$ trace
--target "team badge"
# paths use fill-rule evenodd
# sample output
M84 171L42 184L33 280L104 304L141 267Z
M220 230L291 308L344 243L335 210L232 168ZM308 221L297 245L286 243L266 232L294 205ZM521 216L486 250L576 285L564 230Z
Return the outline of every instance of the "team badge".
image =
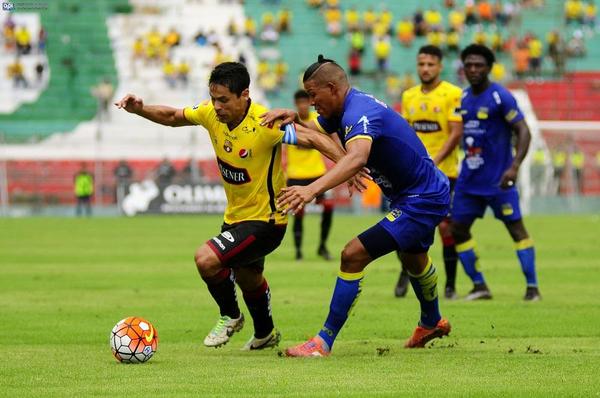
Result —
M242 158L245 158L249 156L250 155L250 151L245 149L241 149L239 152L239 156Z
M394 209L391 211L386 215L386 219L390 221L390 222L394 222L396 219L402 215L402 211L398 209Z
M233 145L232 142L226 139L224 143L223 147L226 152L231 153L233 149Z
M480 119L487 119L489 110L487 107L480 107L477 113L477 118Z
M434 113L439 113L441 112L441 108L439 106L435 106L433 109Z
M505 216L509 216L513 214L514 212L513 208L511 203L505 203L503 204L502 205L502 214Z

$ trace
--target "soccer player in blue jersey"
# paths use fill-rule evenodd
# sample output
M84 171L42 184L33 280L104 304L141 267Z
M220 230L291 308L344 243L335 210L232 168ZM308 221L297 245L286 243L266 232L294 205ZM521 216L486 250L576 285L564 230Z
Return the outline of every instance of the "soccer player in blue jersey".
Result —
M319 56L319 60L307 69L303 78L304 86L319 116L316 121L311 121L302 125L325 133L338 134L347 154L337 161L336 165L321 177L307 186L293 186L283 189L278 199L278 205L287 207L287 211L295 212L324 192L347 181L365 166L370 170L373 179L391 201L391 210L385 218L350 241L343 250L339 275L335 286L328 316L323 327L315 337L304 343L286 350L287 356L326 356L330 353L337 335L343 326L360 293L365 267L374 260L391 252L400 251L402 264L409 274L413 288L420 303L421 315L417 328L405 344L407 348L423 347L432 339L450 334L450 323L439 314L436 270L427 251L433 242L435 228L446 215L449 208L449 183L447 177L435 166L415 132L405 120L392 109L372 96L350 87L346 73L337 63ZM265 116L264 123L282 117L285 121L300 121L294 111L278 110Z
M452 231L456 244L457 252L465 270L475 286L467 296L467 300L490 299L492 295L486 284L480 267L476 244L471 235L471 228L476 218L481 218L488 206L492 208L495 217L504 223L515 244L516 252L526 279L527 286L524 299L529 301L540 300L535 265L535 253L533 243L523 223L519 203L519 195L515 184L520 166L526 156L530 140L530 132L515 99L506 88L489 80L488 77L495 59L493 52L485 46L473 44L464 49L461 54L466 77L471 86L462 93L461 110L464 125L463 144L465 155L456 185L451 209ZM515 138L515 154L513 155L513 134Z

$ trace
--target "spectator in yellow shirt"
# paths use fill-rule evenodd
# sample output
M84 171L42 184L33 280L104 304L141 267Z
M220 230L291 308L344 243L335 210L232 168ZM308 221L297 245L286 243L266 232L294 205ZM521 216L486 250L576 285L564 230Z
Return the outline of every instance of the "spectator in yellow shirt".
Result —
M374 26L378 19L377 13L374 11L372 7L370 7L365 11L363 15L363 19L365 31L371 33L374 27Z
M443 19L442 15L437 9L433 8L426 11L425 10L424 17L425 23L426 23L429 30L432 30L437 29L442 27Z
M427 41L428 44L441 48L444 46L445 42L445 36L443 32L438 28L435 28L429 32L426 37Z
M460 49L460 35L458 31L453 27L452 27L448 30L447 34L446 39L447 48L449 52L454 52L458 53Z
M163 73L165 80L169 86L171 88L175 88L177 80L177 68L175 64L169 59L167 59L163 65Z
M351 8L346 11L345 15L346 27L348 31L355 31L359 29L360 27L360 14L356 8L356 7L352 6Z
M594 2L594 0L588 0L587 4L584 7L584 24L585 24L591 29L595 29L596 23L597 12L597 8Z
M414 39L414 25L412 21L408 18L404 18L400 21L399 21L396 27L396 31L397 37L401 44L405 47L410 47Z
M541 69L543 50L543 45L541 41L534 35L532 35L528 43L529 52L529 56L530 70L534 76L539 76L541 73Z
M179 45L180 43L181 36L180 35L175 28L171 28L165 37L165 42L168 47L174 47Z
M22 55L29 54L31 51L32 46L31 45L31 36L26 26L21 26L15 31L15 36L17 52L18 55Z
M583 23L584 19L584 6L581 0L566 0L564 7L565 17L565 21L567 24L574 23Z
M374 45L374 51L379 73L386 73L388 68L388 63L390 55L391 49L391 45L389 41L384 37L381 36L376 38Z
M464 11L463 11L459 9L454 9L449 12L448 17L449 24L451 28L454 28L457 32L461 33L464 29L465 20L465 16Z

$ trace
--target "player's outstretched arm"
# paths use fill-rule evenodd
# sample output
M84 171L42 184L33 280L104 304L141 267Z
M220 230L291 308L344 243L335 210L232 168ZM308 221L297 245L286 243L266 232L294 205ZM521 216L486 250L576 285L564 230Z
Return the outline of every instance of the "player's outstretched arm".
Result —
M262 120L261 125L264 126L266 125L271 126L277 121L280 121L282 125L293 123L300 125L307 128L311 130L320 131L319 127L317 125L314 120L306 121L302 121L298 115L296 111L289 109L278 108L280 109L274 109L265 113L260 116Z
M132 94L128 94L122 99L114 104L117 108L126 110L127 112L136 114L147 119L159 124L172 127L187 126L194 125L184 117L183 109L179 109L162 105L145 105L142 99Z
M303 208L305 204L310 202L318 195L347 181L364 168L367 163L369 157L372 141L365 139L358 139L350 142L346 145L347 152L336 164L336 165L321 177L311 184L307 186L293 186L283 189L278 197L277 204L280 208L287 206L284 212L290 212L294 213Z
M310 129L298 124L295 124L296 135L297 141L297 145L302 147L316 149L332 161L337 163L346 153L342 147L329 136L318 131Z
M506 189L515 185L520 166L527 154L531 138L530 130L525 120L521 120L512 125L513 131L517 138L516 141L515 156L512 164L510 168L504 172L500 182L500 187Z

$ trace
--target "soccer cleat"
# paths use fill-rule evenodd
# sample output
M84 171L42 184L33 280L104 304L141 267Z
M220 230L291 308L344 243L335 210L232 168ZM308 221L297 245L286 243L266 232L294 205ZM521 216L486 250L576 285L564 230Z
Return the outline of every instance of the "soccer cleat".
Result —
M257 338L253 336L242 348L243 351L260 350L267 348L271 348L276 347L279 343L281 339L281 334L277 329L273 329L273 331L267 336L263 338Z
M465 300L469 301L480 300L485 300L492 299L492 295L490 291L485 283L481 284L476 284L473 288L465 298Z
M244 317L241 313L239 318L233 319L228 316L221 316L214 327L204 339L204 345L208 347L213 347L217 348L227 343L232 335L236 332L239 332L243 328L244 322Z
M303 255L301 251L297 249L295 257L296 261L299 261L303 259Z
M541 295L539 291L538 287L528 286L526 290L526 292L524 298L525 301L540 301L541 299Z
M330 261L332 258L328 250L324 244L321 244L319 247L317 254L327 261Z
M330 355L330 351L326 348L324 343L321 338L317 337L313 337L308 341L302 344L292 347L285 349L285 355L289 357L324 357Z
M450 286L446 286L444 295L446 299L450 300L454 300L458 298L457 294L454 287Z
M441 318L434 329L428 329L421 326L417 327L410 338L405 344L404 348L424 348L426 344L430 341L435 338L440 338L444 336L448 336L451 330L451 326L447 319Z
M395 297L402 298L400 297L405 297L407 293L410 280L408 274L405 272L401 272L400 275L399 279L396 286L394 290Z

